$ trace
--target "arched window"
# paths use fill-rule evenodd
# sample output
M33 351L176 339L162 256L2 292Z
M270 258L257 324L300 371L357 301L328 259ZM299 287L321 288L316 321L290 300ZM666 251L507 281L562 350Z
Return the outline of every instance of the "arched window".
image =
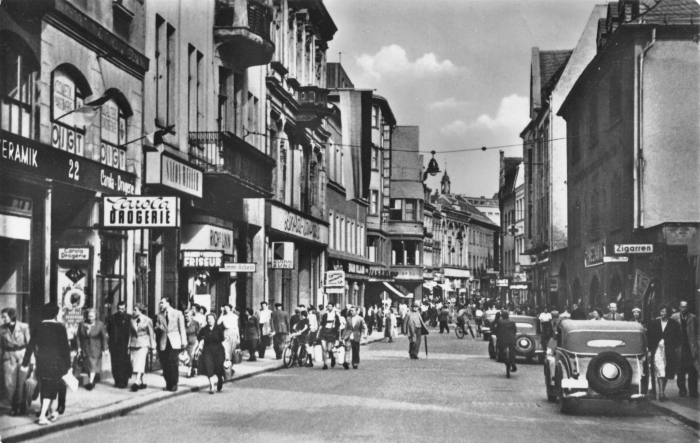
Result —
M122 146L126 143L127 123L127 115L123 109L114 100L110 100L100 107L100 130L101 136L100 161L104 164L122 170L126 171L126 147Z
M0 35L0 83L0 129L29 138L36 138L38 134L39 122L39 113L37 83L39 72L39 64L26 43L16 35L3 31Z
M52 74L51 117L51 142L53 147L79 155L84 157L85 126L81 118L75 113L69 113L83 106L85 97L90 96L92 93L87 82L82 75L74 66L65 65L57 68Z

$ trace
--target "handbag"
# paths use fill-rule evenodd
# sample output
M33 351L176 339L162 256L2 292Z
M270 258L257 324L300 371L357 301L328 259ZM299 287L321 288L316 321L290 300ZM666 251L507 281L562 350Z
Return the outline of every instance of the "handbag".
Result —
M69 370L62 378L62 380L69 389L73 392L77 391L78 389L79 383L78 378L74 377L73 372Z
M240 350L238 349L237 349L232 353L232 356L231 360L233 364L241 364L242 362L242 354Z
M32 370L30 374L25 381L25 390L27 406L28 407L30 406L32 401L37 399L41 390L36 389L38 385L38 381L35 374L36 370Z
M73 360L72 367L72 373L74 378L78 379L81 375L84 362L84 359L82 353L77 353Z

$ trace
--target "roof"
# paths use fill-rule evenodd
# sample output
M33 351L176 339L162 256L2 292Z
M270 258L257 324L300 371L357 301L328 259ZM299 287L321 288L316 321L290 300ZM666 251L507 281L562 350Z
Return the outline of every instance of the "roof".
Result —
M459 211L470 215L471 221L477 221L498 228L496 224L473 205L468 202L463 196L452 194L442 194L437 198L444 201L446 206L454 209L457 205Z
M562 72L573 52L573 50L552 50L550 51L540 51L539 55L540 71L540 80L542 99L543 104L550 90L555 86Z
M642 20L646 23L655 23L666 24L677 21L687 22L688 20L692 20L693 16L697 17L700 13L700 5L694 0L664 0L660 2L657 0L640 0L640 14L644 14Z
M379 103L380 107L382 111L382 116L386 123L392 126L396 124L396 120L392 110L386 98L375 93L373 95L373 100Z

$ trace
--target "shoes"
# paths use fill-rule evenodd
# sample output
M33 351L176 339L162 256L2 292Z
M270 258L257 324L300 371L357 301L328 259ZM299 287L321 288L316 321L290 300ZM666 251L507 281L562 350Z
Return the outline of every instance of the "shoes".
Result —
M51 413L48 418L49 422L55 422L58 418L58 414L54 413Z
M679 397L687 397L688 393L686 392L688 391L682 390L680 391L679 392Z
M306 363L305 367L314 367L313 363L309 362L307 363Z
M328 367L325 363L322 369L325 370L329 369L328 368Z
M659 400L660 402L664 402L668 401L668 397L664 394L663 394L659 396Z
M517 368L515 364L513 364L511 368L511 372L517 372Z
M57 413L61 415L65 412L65 404L64 404L57 406Z
M690 398L697 399L699 397L698 392L691 392L690 394Z
M358 366L357 365L353 365L353 369L358 369Z
M134 383L133 385L132 383L131 390L133 392L137 392L140 388L140 386Z
M85 389L89 391L91 391L93 390L95 386L94 383L89 383L85 385Z
M343 365L344 369L349 370L349 364L347 363L343 363Z
M11 410L9 415L12 416L16 416L18 415L18 411L15 409L13 409Z
M255 358L250 358L246 361L250 362L254 362L258 360Z
M173 386L168 390L172 392L177 392L178 388L177 386Z
M223 377L219 377L217 384L217 391L221 391L223 386Z
M331 368L335 367L336 363L336 360L334 356L331 356Z
M146 387L148 386L144 383L141 383L138 387L139 390L148 388Z
M211 390L209 392L210 395L214 395L215 393L215 391Z
M50 423L50 422L46 417L42 417L37 421L38 425L43 426L49 425Z

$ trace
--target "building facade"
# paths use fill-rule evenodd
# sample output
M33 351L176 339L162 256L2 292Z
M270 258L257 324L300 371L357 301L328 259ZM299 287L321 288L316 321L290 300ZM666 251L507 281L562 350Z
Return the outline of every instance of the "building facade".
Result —
M697 189L687 184L697 182L697 172L700 168L700 154L696 148L700 142L698 101L684 99L700 93L697 77L700 72L700 60L695 39L699 29L693 20L700 12L697 2L679 0L661 4L650 11L643 2L623 1L608 6L606 20L601 19L597 54L576 82L561 108L560 115L567 121L567 135L572 141L568 147L569 250L566 264L573 297L591 309L616 300L627 314L637 305L647 320L656 317L661 304L687 299L694 310L697 305L700 206L687 203L697 201Z

